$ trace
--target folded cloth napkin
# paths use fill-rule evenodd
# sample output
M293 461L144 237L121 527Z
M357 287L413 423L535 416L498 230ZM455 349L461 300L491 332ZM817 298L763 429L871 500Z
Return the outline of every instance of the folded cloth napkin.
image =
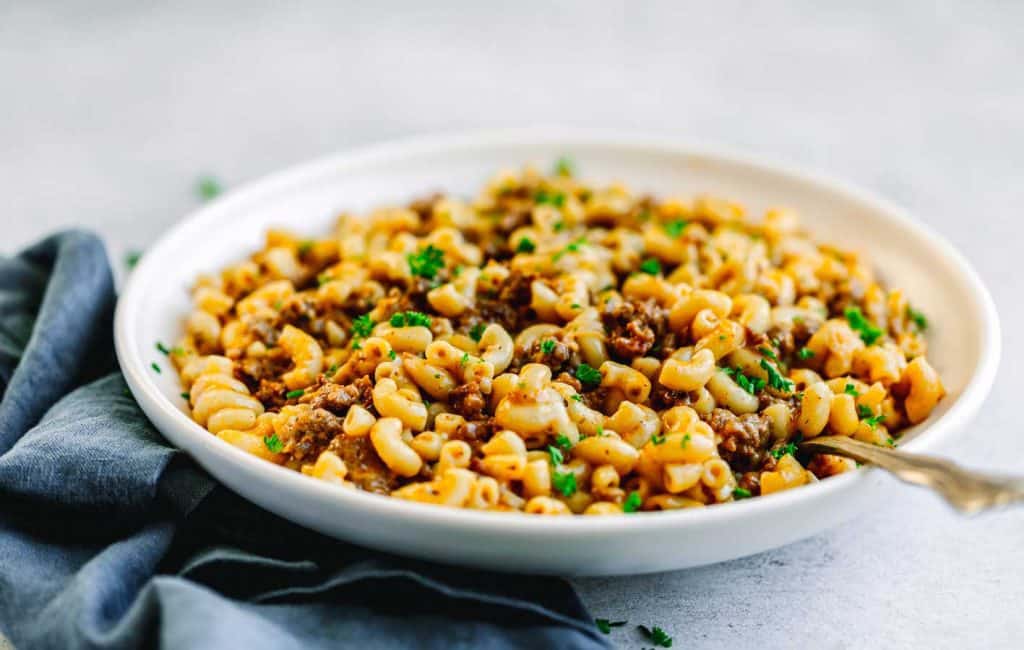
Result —
M172 647L203 648L415 647L430 648L608 648L576 594L564 580L473 571L409 560L352 546L297 527L248 503L215 482L156 432L132 399L116 366L110 332L115 293L103 246L95 236L79 231L52 236L11 259L0 258L0 630L18 649Z

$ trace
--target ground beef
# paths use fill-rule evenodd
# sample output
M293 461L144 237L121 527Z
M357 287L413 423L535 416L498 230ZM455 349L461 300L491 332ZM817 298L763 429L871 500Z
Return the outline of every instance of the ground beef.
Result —
M287 389L283 382L261 378L258 387L254 393L254 397L260 401L268 411L276 411L288 401L285 396Z
M322 320L318 319L316 304L312 298L296 296L284 304L279 314L278 329L283 329L284 325L291 325L304 331L316 334L322 333L323 326ZM318 320L320 327L316 327Z
M650 398L651 407L659 411L682 405L688 405L692 402L690 394L684 391L677 391L668 388L656 381L652 383L652 388Z
M436 203L444 198L444 194L438 192L434 192L411 201L408 206L409 209L417 213L423 222L428 222L432 216L433 208Z
M562 372L553 380L555 381L569 385L578 393L582 393L583 389L582 384L578 379L568 372Z
M574 360L573 350L566 344L550 337L546 337L534 342L530 349L526 351L522 364L531 363L546 365L552 370L552 375L555 376L564 369L572 365L578 365L578 361L574 364L569 363ZM544 352L543 347L546 340L554 344L550 352Z
M477 306L478 315L485 322L497 322L509 332L515 332L521 329L520 324L533 320L535 315L529 306L532 300L531 284L537 276L513 271L504 282L496 296L491 297L482 295L478 297Z
M288 353L281 348L274 347L267 350L266 354L261 357L246 357L235 364L234 373L237 378L248 386L250 390L254 392L258 390L262 380L275 381L293 366L293 362Z
M323 409L339 416L343 416L353 404L358 404L368 409L372 409L372 381L365 375L348 384L337 384L326 380L311 392L307 390L307 394L312 396L308 401L314 409Z
M324 409L317 408L298 416L293 426L296 437L296 441L291 451L292 457L297 460L310 462L314 461L335 437L342 434L343 419Z
M652 299L645 300L626 300L619 304L607 306L601 315L603 324L608 334L608 344L614 356L627 362L636 357L645 356L654 346L657 339L666 332L667 312Z
M478 382L473 381L457 387L450 392L448 398L448 404L453 411L458 414L469 420L480 419L486 406L486 401L479 386Z
M771 441L768 418L762 414L751 414L737 415L728 410L715 408L706 420L721 440L718 446L719 454L734 470L743 471L758 469L764 460L765 452Z
M368 436L358 437L351 437L343 435L337 435L330 442L327 449L338 455L345 463L347 470L346 479L351 481L364 490L381 494L388 494L399 485L398 477L385 466L376 453Z
M752 471L743 473L738 482L738 487L748 490L752 496L756 496L760 494L760 473L756 471Z
M449 435L449 440L460 440L466 442L475 452L493 436L502 429L492 418L484 418L486 419L471 420L459 425L455 431Z

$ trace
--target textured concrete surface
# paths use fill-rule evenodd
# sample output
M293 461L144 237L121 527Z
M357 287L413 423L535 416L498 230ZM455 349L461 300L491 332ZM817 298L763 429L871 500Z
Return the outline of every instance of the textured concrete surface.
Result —
M330 151L383 138L441 129L555 123L654 130L766 154L846 177L905 205L968 255L992 290L1004 324L1004 357L994 394L953 455L968 464L1024 473L1022 431L1017 416L1024 346L1015 335L1024 322L1018 286L1024 193L1024 5L1017 3L860 3L843 8L831 3L647 3L633 7L608 3L519 3L512 9L472 3L320 3L298 6L190 2L155 9L136 3L0 3L0 142L1 250L11 251L61 225L77 224L101 231L118 259L127 248L142 248L195 204L194 182L201 173L215 173L228 186ZM1024 624L1018 612L1024 596L1024 514L1020 510L963 521L927 494L894 485L888 505L829 533L767 554L702 569L643 577L577 581L595 615L631 621L612 637L624 647L641 646L632 624L662 625L682 648L1020 647Z

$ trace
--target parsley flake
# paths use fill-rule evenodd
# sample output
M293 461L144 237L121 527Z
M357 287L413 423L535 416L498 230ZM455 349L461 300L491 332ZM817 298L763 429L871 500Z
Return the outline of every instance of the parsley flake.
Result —
M797 450L797 446L794 442L790 442L782 446L774 449L769 452L771 456L777 460L786 455L795 455Z
M151 362L151 367L156 373L160 374L162 373L162 369L161 368L156 362Z
M738 487L733 490L733 495L734 499L739 500L753 497L752 494L747 488Z
M798 352L798 357L802 360L806 360L814 357L815 355L814 351L806 347L802 347Z
M677 219L663 224L663 228L669 236L675 239L679 238L689 223L682 219Z
M637 628L647 639L657 647L662 647L667 648L672 647L673 640L671 636L666 633L663 629L657 626L649 628L643 625L638 625Z
M579 251L581 247L587 244L586 238L581 236L568 244L563 249L556 253L552 258L553 262L558 262L564 255L570 252L574 253Z
M430 327L432 323L431 317L421 312L415 311L407 311L405 312L398 312L392 315L389 322L393 327L416 326Z
M597 386L601 381L601 373L596 369L586 363L580 363L575 372L576 378L586 385Z
M142 256L142 252L138 251L128 251L125 255L125 264L128 269L133 269L137 265L140 260Z
M555 175L566 177L572 177L574 174L574 169L575 165L573 160L567 156L561 156L556 162L554 168Z
M640 493L636 491L631 491L623 503L623 512L628 513L634 513L638 511L642 504L642 499Z
M537 191L534 196L535 203L539 205L551 205L560 209L564 205L566 198L565 194L558 192L550 193L543 189Z
M305 393L304 389L298 389L289 391L284 395L288 399L295 399L303 396Z
M778 362L778 358L773 350L764 346L762 346L757 349L762 355L777 362Z
M610 634L611 628L625 626L629 621L612 621L602 618L595 619L595 624L600 631L604 634Z
M653 434L650 440L652 444L656 446L659 445L664 444L666 437L663 435Z
M659 275L662 271L660 261L654 258L647 258L638 266L641 272L651 275Z
M207 201L216 197L222 193L222 188L218 180L211 176L202 176L197 183L197 193L202 200Z
M269 436L263 436L263 442L267 449L273 453L280 453L283 449L283 443L275 433Z
M886 417L884 414L880 414L880 415L868 417L863 420L865 423L873 429L877 427L877 425L885 421Z
M783 376L774 365L770 364L766 359L761 359L759 366L766 371L768 375L768 385L777 391L788 393L793 391L794 383Z
M685 434L681 441L680 445L683 449L687 448L689 442L690 442L691 438L691 434L687 433L688 434Z
M184 392L180 393L180 395L183 399L188 400L190 400L190 393L188 392Z
M851 328L857 332L866 345L870 345L876 342L882 336L883 331L877 327L866 318L858 307L846 307L844 314Z
M541 342L540 347L541 352L546 355L550 355L554 351L556 346L556 342L552 339L547 339Z
M555 471L552 476L552 483L553 487L567 497L571 497L577 490L576 474L570 472L559 472Z
M563 434L559 434L555 436L555 444L560 448L567 452L571 449L572 445L571 441L568 437Z
M917 327L919 331L923 332L927 330L929 325L926 317L923 313L912 308L909 305L906 310L906 315Z
M297 248L297 251L300 256L303 256L309 253L313 248L316 243L312 240L305 240L300 243Z
M723 372L734 379L737 384L744 390L753 395L757 394L763 390L767 384L765 380L759 377L753 376L748 376L743 373L742 369L738 367L732 368L722 368Z
M520 239L516 247L516 253L531 253L535 251L536 245L531 239L525 237Z
M165 346L162 342L158 341L155 344L156 349L160 352L165 355L170 355L171 350Z
M356 339L366 338L371 335L373 328L375 324L368 312L359 316L352 321L351 330L351 335Z
M431 245L416 253L407 255L407 260L412 274L421 277L428 279L434 279L440 269L444 267L444 255L443 251Z
M548 445L547 449L550 457L550 461L553 466L557 466L561 465L564 461L564 456L561 450L557 447L552 445Z
M469 334L470 338L477 342L481 340L483 333L487 326L481 323L478 323L469 330Z
M856 398L860 396L860 394L852 383L847 383L844 388L844 393L852 396Z

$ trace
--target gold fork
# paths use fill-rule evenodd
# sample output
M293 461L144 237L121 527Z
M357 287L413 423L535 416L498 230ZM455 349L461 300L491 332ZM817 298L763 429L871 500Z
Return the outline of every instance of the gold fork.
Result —
M931 456L915 454L888 447L883 447L842 436L821 436L800 443L801 449L823 453L842 455L863 463L868 463L888 471L905 482L930 488L941 496L955 509L967 515L1016 503L1024 503L1024 479L1013 477L998 476L966 469L948 460Z

